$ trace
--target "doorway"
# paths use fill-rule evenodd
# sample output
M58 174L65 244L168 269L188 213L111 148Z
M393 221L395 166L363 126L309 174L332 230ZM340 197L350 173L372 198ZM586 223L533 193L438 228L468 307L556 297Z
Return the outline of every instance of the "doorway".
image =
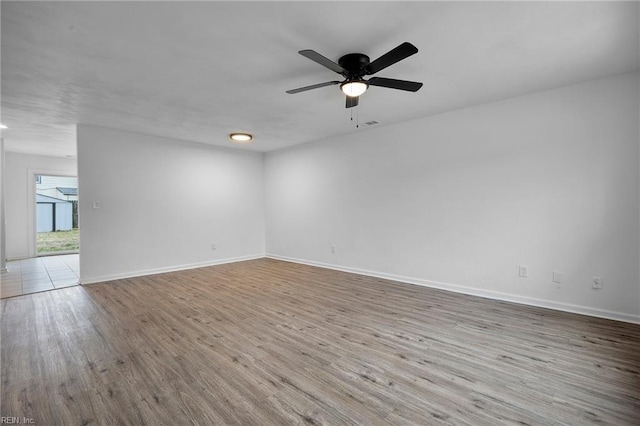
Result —
M79 249L78 204L78 181L77 176L62 176L39 174L35 174L35 210L36 227L35 240L36 256L45 256L78 253Z

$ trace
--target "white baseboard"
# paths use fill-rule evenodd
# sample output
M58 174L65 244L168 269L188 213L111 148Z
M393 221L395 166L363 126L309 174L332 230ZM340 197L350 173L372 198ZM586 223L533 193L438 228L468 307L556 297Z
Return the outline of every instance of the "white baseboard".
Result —
M28 259L31 257L27 256L15 256L13 257L8 257L6 260L6 262L10 262L22 260Z
M601 309L564 303L499 292L491 291L459 285L396 275L344 266L324 263L266 253L267 258L308 265L390 280L433 288L491 299L544 308L621 321L640 324L640 315L635 315Z
M491 299L579 314L640 324L640 315L635 315L589 307L505 293L486 290L454 284L397 275L343 266L272 254L257 254L224 259L145 270L135 271L119 274L82 278L81 284L86 285L121 279L171 272L264 258L268 258L363 275L432 288Z
M244 261L264 258L265 254L256 254L254 255L243 256L232 258L228 258L188 264L178 265L167 267L135 271L118 274L98 276L94 277L81 277L80 284L84 285L100 283L113 280L131 278L169 272L173 272L204 267Z

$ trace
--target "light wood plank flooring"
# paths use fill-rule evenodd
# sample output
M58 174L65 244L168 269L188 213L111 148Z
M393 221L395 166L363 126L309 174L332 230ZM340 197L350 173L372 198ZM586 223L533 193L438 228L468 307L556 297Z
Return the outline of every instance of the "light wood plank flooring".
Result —
M15 297L1 301L1 415L33 418L37 425L216 425L354 424L387 425L609 424L614 425L638 425L640 420L640 326L472 297L384 280L267 259L258 260Z

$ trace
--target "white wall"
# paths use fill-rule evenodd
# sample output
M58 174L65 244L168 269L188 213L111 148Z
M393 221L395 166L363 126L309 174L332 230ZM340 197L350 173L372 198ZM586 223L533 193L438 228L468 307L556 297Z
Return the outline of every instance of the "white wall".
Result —
M380 128L371 128L341 137L267 154L265 160L267 236L268 255L352 270L501 299L635 321L640 320L639 277L638 74L627 74ZM603 290L591 289L593 275L605 278ZM529 279L518 278L518 265L529 266ZM552 283L552 271L564 272L563 284Z
M638 119L637 124L638 122L639 136L640 134L640 109L639 107L638 114ZM639 191L639 211L640 209L640 172L638 173L639 181L638 187ZM638 22L640 22L640 2L638 5ZM640 84L638 84L638 89L637 94L639 100L640 98ZM640 307L640 286L639 284L638 292L638 296L639 300L638 303ZM639 216L639 243L640 241L640 214ZM640 147L639 149L639 155L638 160L640 165ZM639 277L640 275L640 261L638 266L639 270ZM638 46L638 47L640 51L640 46ZM639 80L640 78L640 72L639 74Z
M6 250L5 211L5 155L4 140L0 135L0 272L4 272L7 270L6 263Z
M81 282L85 283L199 266L264 256L263 160L260 154L211 147L207 145L89 126L78 125L78 140L80 237L80 262ZM99 202L100 209L92 209L93 201ZM217 250L211 250L211 243L216 243Z
M6 255L8 259L15 259L35 256L35 173L41 173L56 175L65 175L74 176L78 173L75 159L5 152L5 180L6 236Z

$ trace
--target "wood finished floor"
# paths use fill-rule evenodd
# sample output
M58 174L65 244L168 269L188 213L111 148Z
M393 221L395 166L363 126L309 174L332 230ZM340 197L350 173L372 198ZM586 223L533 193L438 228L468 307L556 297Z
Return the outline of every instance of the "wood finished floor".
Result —
M638 425L640 420L640 326L472 297L389 281L267 259L258 260L15 297L1 301L1 415L33 418L37 425L131 425L234 424L238 425L337 424L405 425L589 424Z

